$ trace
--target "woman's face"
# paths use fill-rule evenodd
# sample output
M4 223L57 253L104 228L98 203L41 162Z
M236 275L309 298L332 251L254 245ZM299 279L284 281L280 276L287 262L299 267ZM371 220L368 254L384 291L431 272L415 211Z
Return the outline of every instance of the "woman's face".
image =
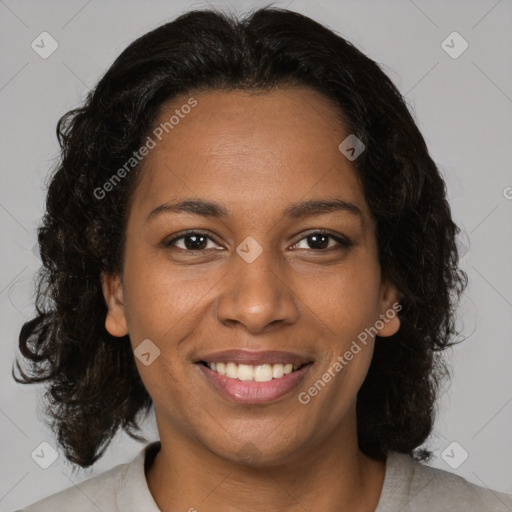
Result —
M290 460L335 437L337 442L354 441L356 395L365 378L372 356L375 330L368 332L399 298L396 289L382 280L378 258L374 224L353 164L337 147L349 135L328 100L309 88L296 87L257 93L209 91L191 95L198 103L193 108L179 109L191 99L189 95L163 107L154 128L180 111L178 122L150 134L156 144L146 157L140 181L134 195L128 219L122 280L113 275L102 281L109 309L105 328L116 337L129 334L140 375L154 403L160 438L185 439L229 460L257 460L271 464ZM379 336L390 336L398 330L399 322L396 318L379 323ZM233 363L213 370L203 363ZM305 365L291 373L284 364ZM175 205L188 201L181 210Z

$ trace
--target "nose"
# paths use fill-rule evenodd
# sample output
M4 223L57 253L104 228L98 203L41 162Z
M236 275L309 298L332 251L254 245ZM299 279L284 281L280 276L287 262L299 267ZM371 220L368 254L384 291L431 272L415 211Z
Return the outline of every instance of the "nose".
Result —
M287 273L272 254L270 250L264 250L257 259L249 263L237 254L234 254L230 270L224 279L225 287L216 302L216 313L219 321L227 325L243 325L248 332L254 334L267 330L269 326L286 325L292 324L297 321L299 315L298 298L293 292L293 284L287 281Z

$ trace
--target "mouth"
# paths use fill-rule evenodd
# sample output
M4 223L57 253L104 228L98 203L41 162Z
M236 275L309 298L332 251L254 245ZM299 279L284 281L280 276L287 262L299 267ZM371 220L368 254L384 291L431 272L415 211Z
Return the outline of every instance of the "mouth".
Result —
M275 351L257 352L251 352L240 350L231 350L204 356L195 363L214 390L220 393L223 397L235 402L249 404L260 404L275 401L291 393L302 381L314 362L296 354Z

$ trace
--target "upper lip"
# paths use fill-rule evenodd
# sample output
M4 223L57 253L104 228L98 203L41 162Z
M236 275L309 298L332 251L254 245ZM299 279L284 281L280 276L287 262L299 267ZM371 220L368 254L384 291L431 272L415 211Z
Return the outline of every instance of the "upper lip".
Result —
M295 353L274 350L266 351L252 351L236 349L222 351L209 353L201 356L196 362L220 363L233 362L240 364L256 365L267 364L286 364L290 363L299 366L312 362L312 360Z

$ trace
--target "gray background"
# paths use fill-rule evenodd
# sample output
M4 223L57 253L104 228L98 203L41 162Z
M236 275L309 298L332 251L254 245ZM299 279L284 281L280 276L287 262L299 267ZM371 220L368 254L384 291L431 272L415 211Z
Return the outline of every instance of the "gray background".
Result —
M379 63L406 97L434 158L444 174L455 221L465 230L459 244L465 254L462 263L471 281L461 307L459 320L467 339L449 353L454 374L439 403L439 415L428 447L436 452L432 465L462 475L470 481L512 494L512 372L512 341L510 332L512 312L512 249L510 227L512 211L511 135L512 119L512 0L448 1L395 0L391 1L294 1L273 3L308 15L337 31ZM3 332L0 365L0 450L0 510L8 512L132 459L143 446L121 434L92 470L73 473L62 455L46 470L39 467L30 455L43 440L56 447L51 431L41 422L40 388L16 385L11 377L11 367L16 352L19 328L31 315L32 278L40 262L34 249L36 228L44 211L44 181L59 152L54 129L59 116L77 105L126 45L138 36L189 9L214 5L240 11L250 7L263 6L264 2L103 1L94 0L52 1L0 0L0 35L2 52L0 98L2 112L0 212L1 259L0 276L0 324ZM60 46L47 60L32 51L31 42L43 31L48 31ZM458 31L470 46L456 59L451 58L440 45L451 32ZM470 454L467 460L454 470L440 455L454 440ZM148 420L144 430L150 440L158 439L153 419ZM456 461L462 452L458 445L450 455Z

